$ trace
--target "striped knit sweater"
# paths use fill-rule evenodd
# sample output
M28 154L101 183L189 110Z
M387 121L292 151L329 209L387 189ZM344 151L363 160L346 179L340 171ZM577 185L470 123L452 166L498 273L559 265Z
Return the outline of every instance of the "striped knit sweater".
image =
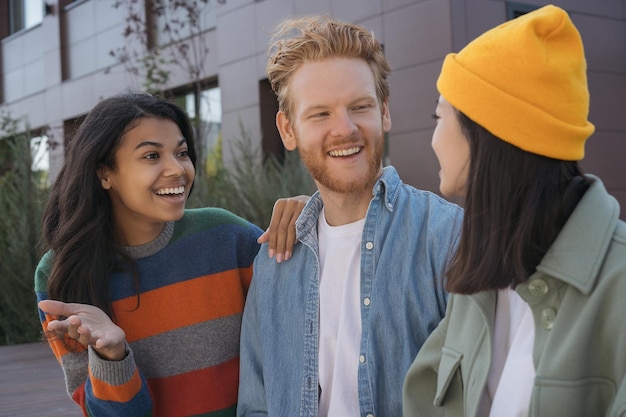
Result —
M143 246L125 248L137 261L140 280L140 292L138 300L131 273L116 273L111 276L111 292L116 322L126 333L128 356L120 362L103 360L90 348L67 349L62 340L50 340L51 348L64 370L66 386L71 398L81 406L85 416L220 416L235 416L239 370L239 332L245 296L252 276L252 264L259 247L256 241L261 232L259 228L224 210L212 208L186 210L182 220L167 225L163 233L154 241ZM52 256L49 251L40 261L35 274L35 288L38 300L47 299L46 283L52 263ZM52 318L39 312L44 329ZM76 342L66 338L65 343Z

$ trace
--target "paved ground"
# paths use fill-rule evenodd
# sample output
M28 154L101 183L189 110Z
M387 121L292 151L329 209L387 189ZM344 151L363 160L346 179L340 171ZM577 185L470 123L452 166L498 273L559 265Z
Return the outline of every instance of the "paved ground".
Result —
M0 346L0 417L81 417L82 413L77 405L73 403L66 393L62 370L46 343L34 343L11 346Z

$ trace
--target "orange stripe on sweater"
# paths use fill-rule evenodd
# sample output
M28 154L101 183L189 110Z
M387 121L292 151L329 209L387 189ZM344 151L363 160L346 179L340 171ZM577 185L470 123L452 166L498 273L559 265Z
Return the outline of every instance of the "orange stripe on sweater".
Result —
M253 275L253 268L251 265L251 267L243 269L241 269L242 281L244 288L245 294L247 295L248 290L251 284L251 282Z
M239 356L217 366L170 377L148 380L153 400L155 402L154 417L165 417L177 415L197 415L225 409L233 406L237 403L239 367Z
M86 347L79 343L75 340L70 338L66 335L57 335L52 333L48 334L47 330L49 322L57 318L47 314L46 313L46 318L42 325L42 327L47 338L50 346L58 362L60 363L63 356L69 353L77 353L86 350Z
M118 324L126 333L127 340L131 342L182 327L242 312L243 308L245 286L251 271L236 269L215 274L205 276L166 286L141 294L138 308L136 310L137 298L133 296L116 301L113 305Z
M94 396L101 400L108 401L112 401L124 403L129 401L140 391L142 383L138 370L136 369L130 380L123 384L114 386L106 383L94 377L89 368L89 374Z

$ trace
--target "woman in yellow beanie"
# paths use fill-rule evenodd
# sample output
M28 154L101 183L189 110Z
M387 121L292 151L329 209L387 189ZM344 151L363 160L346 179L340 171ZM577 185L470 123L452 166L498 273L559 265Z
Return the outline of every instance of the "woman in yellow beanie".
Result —
M582 174L577 161L584 157L584 144L595 128L587 121L589 101L582 39L565 11L555 6L546 6L485 32L458 53L446 56L437 85L440 95L436 110L437 125L431 143L440 163L440 191L447 196L464 198L465 215L459 248L448 269L446 285L451 294L445 318L424 344L406 376L403 396L405 417L424 416L540 416L553 417L626 416L626 224L619 220L620 205L608 194L598 178Z

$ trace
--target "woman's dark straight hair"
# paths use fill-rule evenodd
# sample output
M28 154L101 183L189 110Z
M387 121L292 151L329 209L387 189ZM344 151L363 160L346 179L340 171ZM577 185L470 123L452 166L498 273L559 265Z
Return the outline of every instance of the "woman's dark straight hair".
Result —
M134 261L122 252L114 240L110 199L97 174L99 168L117 169L115 157L125 134L144 118L168 119L173 121L179 128L188 145L190 158L195 167L196 157L194 133L187 114L176 105L145 93L127 93L104 99L93 108L82 123L68 145L63 166L54 184L44 213L43 224L43 235L46 250L51 250L54 257L47 287L49 299L96 305L114 319L109 288L109 276L119 262L124 261L135 277L135 286L139 285Z
M591 183L590 179L584 177L577 162L557 160L524 151L496 137L462 113L457 111L462 131L468 139L470 147L470 163L466 189L462 230L459 246L447 271L447 290L454 293L470 294L485 290L510 288L528 280L555 239L573 210Z

